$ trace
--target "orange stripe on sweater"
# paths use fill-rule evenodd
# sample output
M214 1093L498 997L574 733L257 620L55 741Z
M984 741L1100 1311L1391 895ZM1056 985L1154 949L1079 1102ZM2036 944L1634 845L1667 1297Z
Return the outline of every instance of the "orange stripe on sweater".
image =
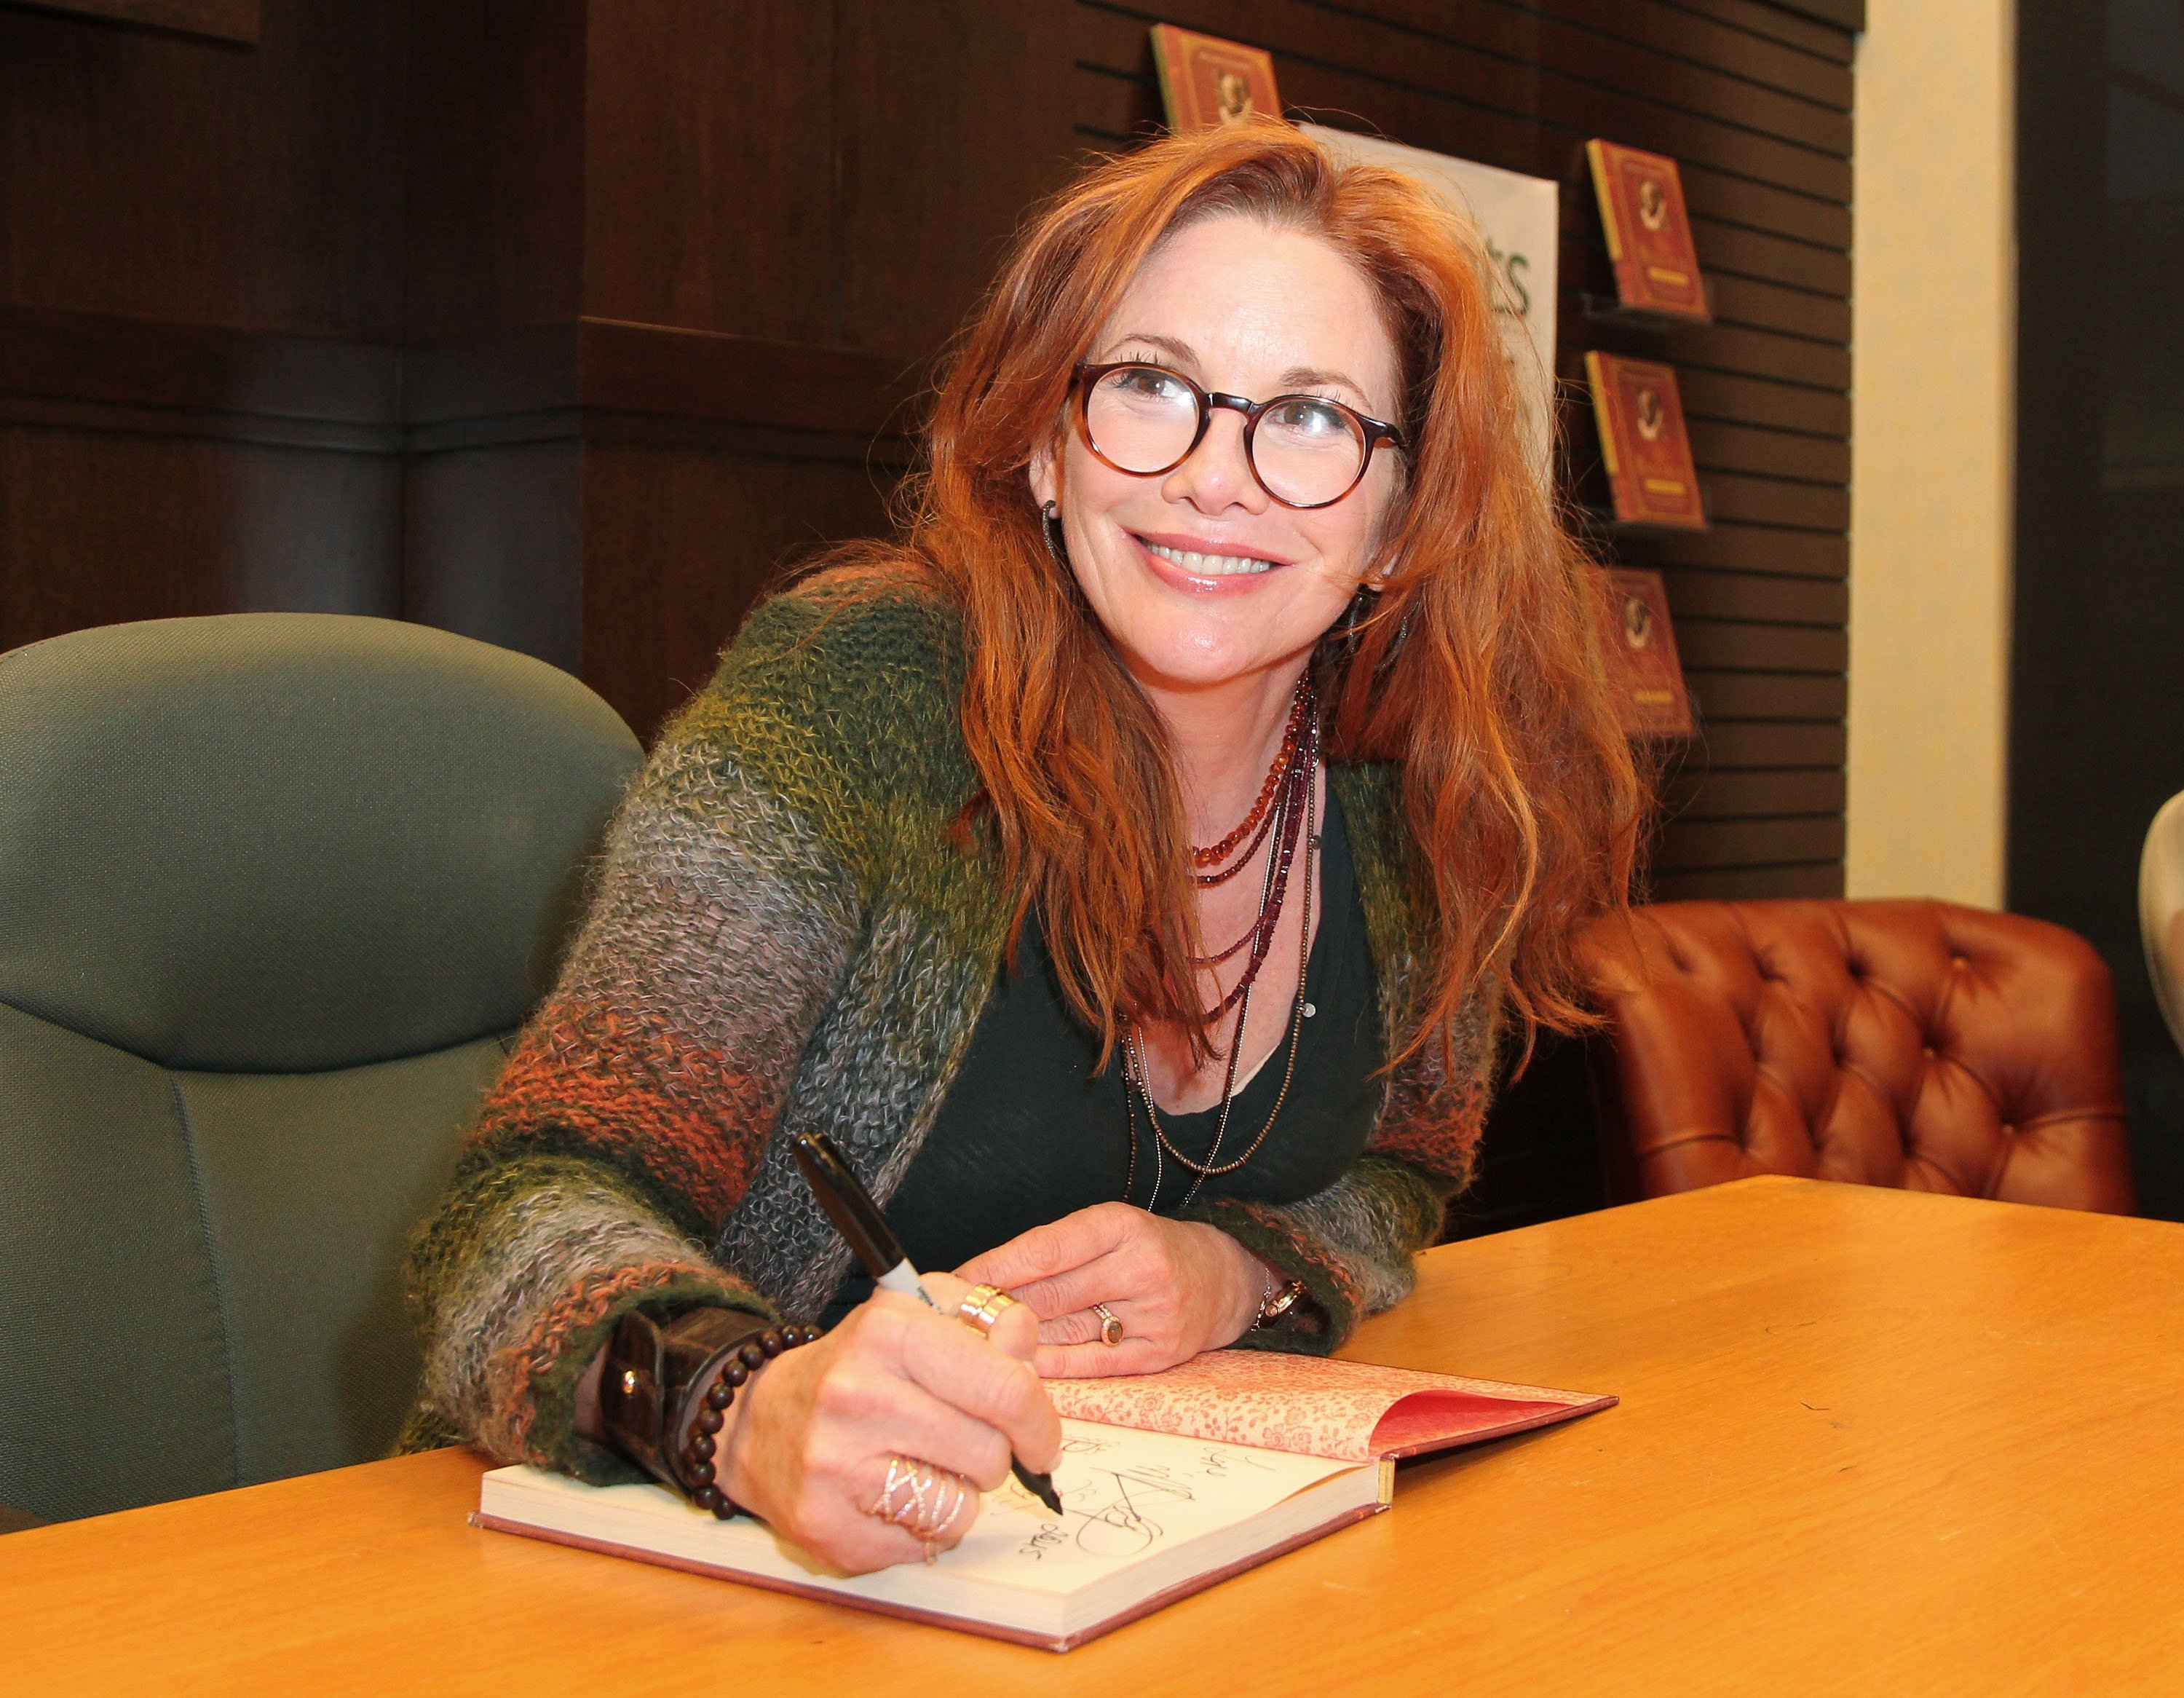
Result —
M746 1191L780 1106L763 1081L713 1051L655 1022L639 1020L595 1003L549 1009L526 1033L480 1117L474 1140L499 1145L566 1138L619 1168L649 1172L666 1193L688 1198L710 1229L718 1230Z

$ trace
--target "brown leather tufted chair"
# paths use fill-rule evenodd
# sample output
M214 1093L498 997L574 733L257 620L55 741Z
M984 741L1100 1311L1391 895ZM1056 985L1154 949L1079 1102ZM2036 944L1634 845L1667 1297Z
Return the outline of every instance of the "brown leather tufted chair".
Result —
M1589 971L1613 1030L1592 1043L1610 1195L1617 1200L1669 1194L1765 1171L2127 1214L2135 1205L2123 1114L2113 989L2108 969L2084 940L2053 924L1931 901L1775 901L1660 903L1596 924L1583 941Z

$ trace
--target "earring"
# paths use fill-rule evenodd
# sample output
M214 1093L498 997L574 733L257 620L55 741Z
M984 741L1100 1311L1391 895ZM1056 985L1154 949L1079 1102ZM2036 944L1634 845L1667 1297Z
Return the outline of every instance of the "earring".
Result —
M1341 662L1346 666L1354 660L1359 644L1359 633L1368 620L1379 615L1377 610L1368 611L1384 591L1362 584L1347 605L1339 624L1340 634L1337 640ZM1376 669L1375 679L1384 677L1390 670L1411 632L1417 617L1418 602L1414 599L1405 612Z
M1341 617L1339 643L1342 661L1346 665L1354 659L1358 644L1358 632L1361 622L1373 599L1373 593L1361 584L1346 606Z
M1410 634L1417 616L1418 603L1415 599L1407 610L1384 657L1381 670L1384 672L1391 668L1404 644Z
M1042 535L1047 552L1056 568L1067 576L1070 569L1056 502L1050 500L1043 504L1040 515Z

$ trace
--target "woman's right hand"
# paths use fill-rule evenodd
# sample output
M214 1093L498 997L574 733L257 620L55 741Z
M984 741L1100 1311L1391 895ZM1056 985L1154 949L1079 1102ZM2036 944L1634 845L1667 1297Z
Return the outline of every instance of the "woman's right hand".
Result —
M1008 1476L1012 1453L1035 1471L1049 1471L1060 1453L1060 1422L1030 1361L1037 1348L1037 1317L1027 1305L1006 1309L985 1338L952 1315L967 1286L945 1274L923 1276L939 1312L909 1297L878 1291L816 1343L783 1354L758 1373L731 1407L722 1480L728 1496L812 1555L848 1573L863 1572L923 1556L923 1542L870 1511L888 1483L891 1459L922 1461L964 1477L978 1490L996 1489ZM960 1542L976 1518L975 1498L933 1542L944 1549Z

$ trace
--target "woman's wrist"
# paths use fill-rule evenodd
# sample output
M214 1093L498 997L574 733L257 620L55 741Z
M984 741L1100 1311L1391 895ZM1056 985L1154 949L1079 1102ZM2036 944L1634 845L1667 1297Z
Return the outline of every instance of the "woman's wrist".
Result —
M1232 1343L1254 1326L1268 1293L1280 1284L1280 1276L1262 1260L1229 1234L1209 1226L1228 1248L1235 1275L1225 1336L1219 1342L1223 1344Z
M729 1450L741 1405L747 1405L764 1369L777 1357L821 1337L818 1328L792 1323L777 1328L769 1327L722 1351L696 1374L669 1429L671 1439L678 1446L672 1457L672 1468L682 1487L698 1506L725 1519L740 1511L746 1500L730 1490Z
M595 1438L638 1463L656 1479L722 1516L736 1512L733 1496L722 1487L720 1461L739 1396L772 1359L819 1337L816 1327L774 1325L745 1312L703 1306L659 1321L635 1310L620 1318L597 1365ZM585 1407L580 1387L580 1420Z
M1240 1299L1234 1330L1226 1342L1232 1343L1258 1327L1271 1326L1295 1312L1307 1298L1303 1286L1233 1238L1228 1238L1240 1261L1246 1295Z
M727 1411L722 1432L716 1436L718 1484L732 1501L763 1517L766 1511L760 1472L752 1467L751 1443L755 1428L766 1426L766 1414L780 1387L771 1371L755 1375Z

